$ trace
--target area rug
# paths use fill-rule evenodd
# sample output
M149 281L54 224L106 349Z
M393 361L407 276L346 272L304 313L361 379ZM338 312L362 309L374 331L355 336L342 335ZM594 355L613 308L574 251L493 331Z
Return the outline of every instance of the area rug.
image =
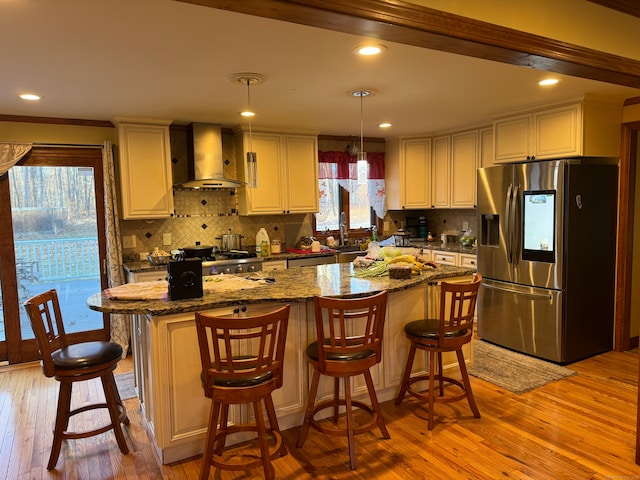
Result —
M474 363L469 369L469 374L517 394L521 394L555 381L575 375L575 371L562 366L508 350L477 339L474 343Z
M115 374L115 378L116 384L122 400L130 399L137 397L134 384L134 377L133 372L127 372L125 373Z

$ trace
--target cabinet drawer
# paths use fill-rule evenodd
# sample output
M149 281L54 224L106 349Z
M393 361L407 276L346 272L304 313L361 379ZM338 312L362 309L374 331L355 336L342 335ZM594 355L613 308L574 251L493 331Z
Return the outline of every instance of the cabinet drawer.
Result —
M461 254L460 257L460 265L458 266L472 268L477 268L477 257L474 255Z
M456 266L457 264L457 254L455 253L440 251L433 251L433 260L437 263Z

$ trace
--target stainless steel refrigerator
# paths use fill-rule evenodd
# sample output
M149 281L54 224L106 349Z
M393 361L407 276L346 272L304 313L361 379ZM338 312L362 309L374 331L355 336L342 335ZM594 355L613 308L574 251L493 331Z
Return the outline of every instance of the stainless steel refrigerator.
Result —
M478 336L485 340L510 349L559 363L567 363L610 350L613 346L618 169L616 165L598 164L595 159L576 159L513 164L478 169L478 270L483 276L478 303Z

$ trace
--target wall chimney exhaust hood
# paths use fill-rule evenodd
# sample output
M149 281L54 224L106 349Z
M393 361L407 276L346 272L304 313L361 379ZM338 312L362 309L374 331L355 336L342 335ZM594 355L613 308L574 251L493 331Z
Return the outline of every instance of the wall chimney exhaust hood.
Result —
M188 181L174 185L180 188L235 188L243 186L244 182L224 178L224 162L222 150L222 139L221 126L217 124L192 123L187 128Z

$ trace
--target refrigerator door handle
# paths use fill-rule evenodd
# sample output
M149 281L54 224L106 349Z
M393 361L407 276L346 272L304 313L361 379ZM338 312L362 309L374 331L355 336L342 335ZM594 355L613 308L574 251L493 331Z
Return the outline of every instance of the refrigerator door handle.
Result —
M553 298L552 293L544 294L525 292L518 291L517 294L531 298L535 298L544 300L548 300L549 302L553 302ZM489 289L508 292L515 293L512 289L508 288L504 288L496 285L491 284L483 283L483 288Z
M515 185L512 191L511 222L511 233L512 237L511 242L511 262L513 266L519 263L520 253L520 225L521 219L519 214L520 210L519 199L519 185Z
M505 229L506 245L508 261L512 265L511 236L512 236L511 231L512 201L513 185L509 184L507 191L506 197L505 208Z

